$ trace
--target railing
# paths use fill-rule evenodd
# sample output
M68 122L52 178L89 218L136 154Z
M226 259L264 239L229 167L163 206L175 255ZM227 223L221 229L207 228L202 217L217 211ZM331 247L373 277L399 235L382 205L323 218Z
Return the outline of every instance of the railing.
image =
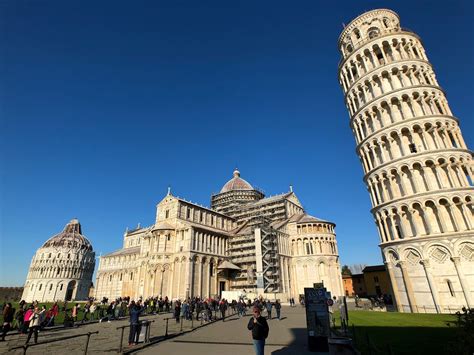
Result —
M62 341L80 337L87 336L84 352L84 355L87 355L88 348L91 335L100 333L98 332L100 331L97 331L93 332L89 332L87 333L70 336L54 339L32 344L25 344L21 346L14 347L9 349L10 351L12 350L23 349L23 354L26 354L28 349L31 347L36 346L52 343Z
M155 322L155 320L144 320L140 322L140 331L139 335L141 332L141 327L145 327L144 343L146 343L150 342L150 327L152 322ZM130 324L115 328L118 330L121 329L121 334L118 353L122 353L123 351L123 342L124 332L125 328L129 328L131 326Z

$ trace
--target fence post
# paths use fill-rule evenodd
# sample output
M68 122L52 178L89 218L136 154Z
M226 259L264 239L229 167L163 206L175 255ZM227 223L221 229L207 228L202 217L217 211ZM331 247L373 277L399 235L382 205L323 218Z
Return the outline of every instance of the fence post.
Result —
M167 339L168 335L168 324L169 318L166 318L166 325L165 336Z
M121 336L119 348L119 352L121 353L123 348L123 339L124 331L125 327L122 327L121 332Z
M191 317L191 329L195 328L193 327L193 323L194 317Z
M183 330L183 317L181 317L180 332L184 331Z
M84 355L87 355L88 347L90 339L91 333L92 332L88 332L87 335L86 343L85 348Z
M29 345L27 344L26 343L23 347L23 354L26 355L27 351Z
M352 331L354 344L356 344L356 336L355 327L353 323L352 324Z
M368 346L368 354L371 355L371 350L370 339L367 331L366 334L366 338Z

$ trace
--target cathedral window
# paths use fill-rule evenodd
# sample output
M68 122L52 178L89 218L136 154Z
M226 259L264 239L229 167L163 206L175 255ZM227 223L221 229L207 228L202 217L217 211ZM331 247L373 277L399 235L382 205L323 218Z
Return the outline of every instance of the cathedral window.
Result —
M49 291L51 291L53 286L54 285L50 284Z
M109 282L113 281L112 280L112 275L110 275L109 278Z
M123 274L121 272L120 277L120 281L122 281Z
M170 241L171 239L171 235L168 234L167 237L167 241Z
M169 210L166 210L165 213L165 217L166 219L169 218Z
M447 282L447 285L451 296L454 297L455 297L455 295L452 284L450 280L445 281Z
M61 292L63 288L63 284L61 284L60 286L60 290Z
M130 275L130 280L133 280L133 272L131 272Z
M38 289L40 292L42 288L42 284L40 284Z
M188 220L190 217L191 209L189 208L187 208L187 212L186 217Z

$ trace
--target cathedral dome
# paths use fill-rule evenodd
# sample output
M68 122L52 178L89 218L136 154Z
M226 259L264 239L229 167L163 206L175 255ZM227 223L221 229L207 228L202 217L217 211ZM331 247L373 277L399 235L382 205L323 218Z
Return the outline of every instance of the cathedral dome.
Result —
M82 235L81 226L77 219L72 219L65 227L63 231L47 240L43 245L42 248L54 247L55 248L64 248L71 249L92 251L93 249L91 244L87 238Z
M236 168L233 173L233 178L226 183L222 188L220 192L221 193L223 193L236 190L254 190L252 186L246 181L240 177L240 173Z

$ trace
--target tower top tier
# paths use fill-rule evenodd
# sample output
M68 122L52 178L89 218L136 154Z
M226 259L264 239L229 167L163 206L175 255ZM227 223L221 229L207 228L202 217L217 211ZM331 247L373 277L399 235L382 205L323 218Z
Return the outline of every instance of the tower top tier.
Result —
M400 31L400 23L398 14L391 10L387 9L375 9L362 14L350 22L344 29L339 37L338 46L344 58L348 57L355 50L363 44L374 38L387 34Z

